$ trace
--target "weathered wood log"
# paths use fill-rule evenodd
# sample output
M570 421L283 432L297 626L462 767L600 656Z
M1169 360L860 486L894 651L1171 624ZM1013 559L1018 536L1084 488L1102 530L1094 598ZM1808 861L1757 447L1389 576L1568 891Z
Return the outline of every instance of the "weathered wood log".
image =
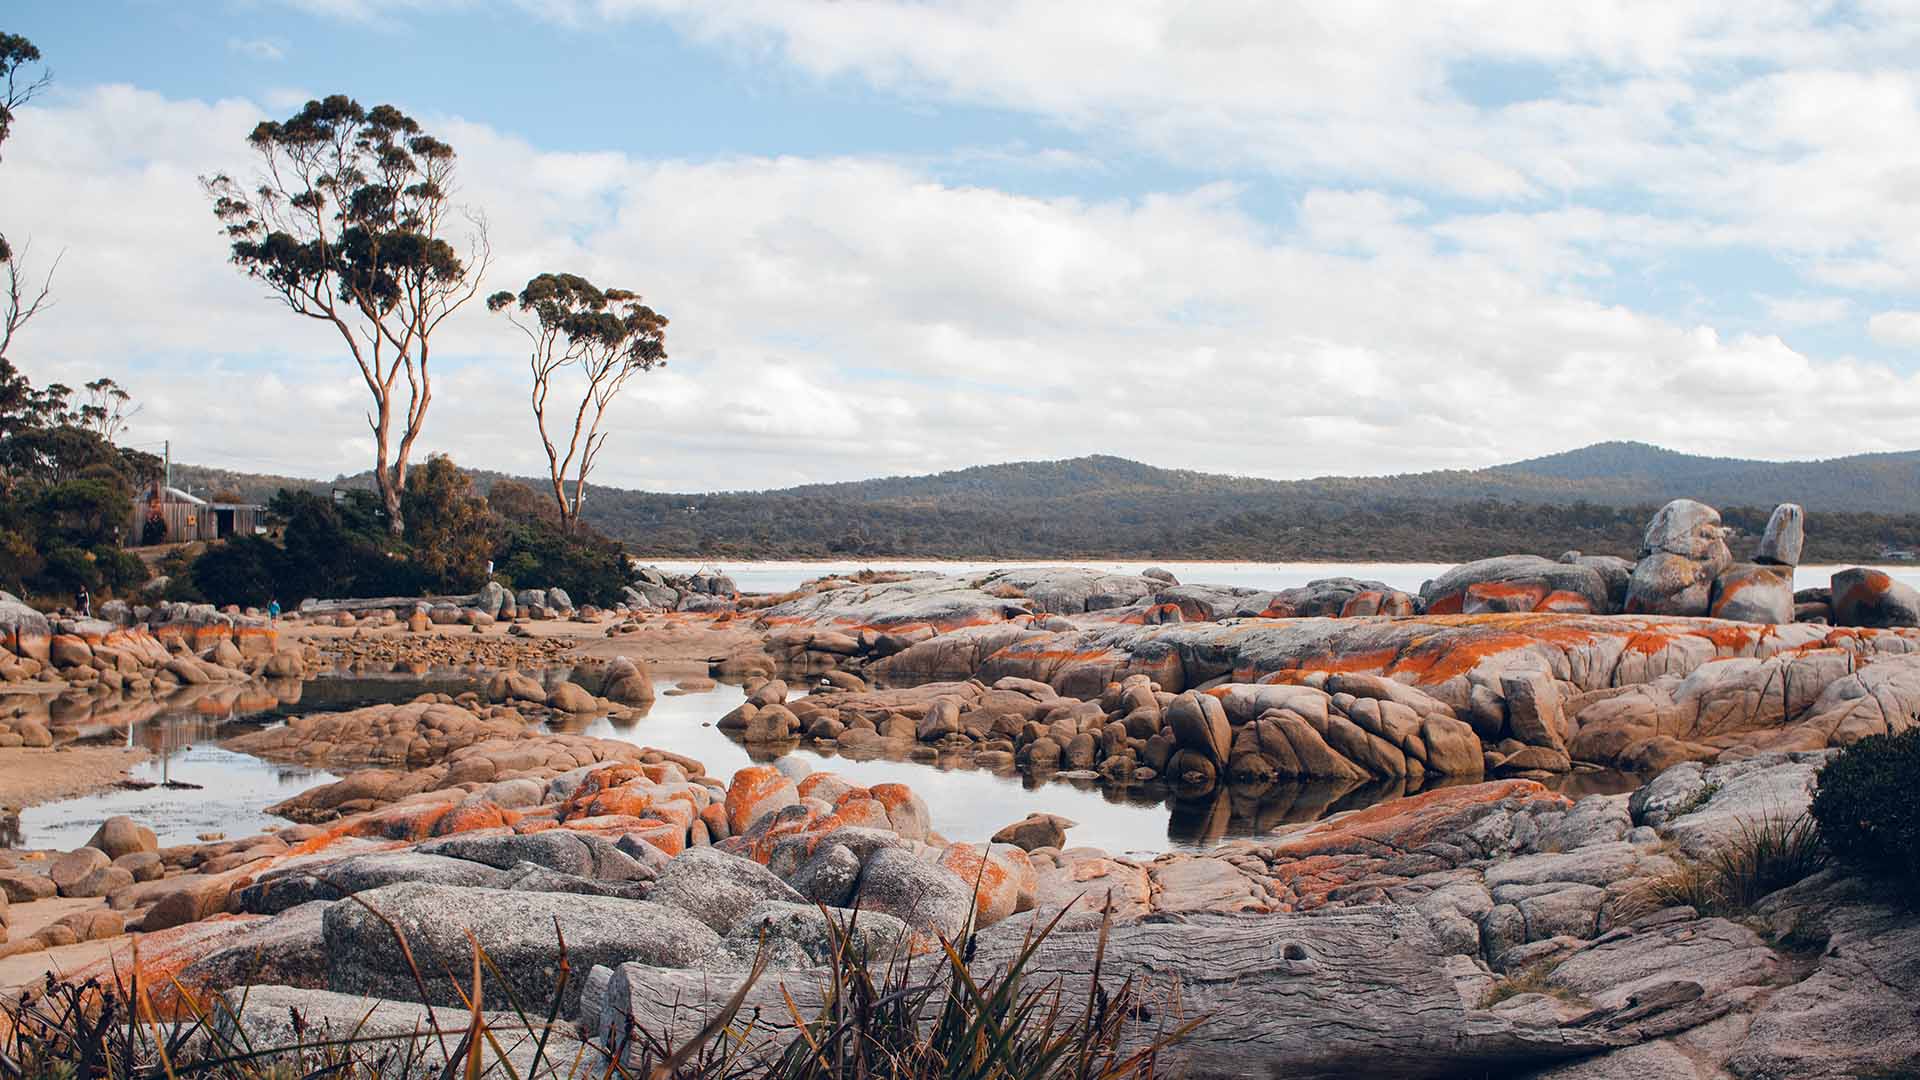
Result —
M1137 1049L1195 1017L1204 1021L1166 1056L1189 1075L1211 1077L1432 1076L1492 1073L1599 1052L1631 1041L1614 1032L1577 1027L1527 1026L1474 1006L1489 978L1464 957L1446 957L1420 914L1401 907L1370 907L1324 914L1205 918L1115 926L1109 938L1101 981L1110 994L1131 975L1148 1014L1128 1027L1129 1049ZM603 992L595 979L582 1004L582 1029L636 1067L648 1045L680 1045L735 994L745 974L668 969L629 963L610 970ZM806 1019L818 1016L826 1004L824 971L768 971L751 989L733 1027L756 1057L774 1054L795 1036L786 994ZM1097 935L1083 930L1057 932L1043 942L1024 975L1028 989L1058 988L1067 1023L1078 1022L1090 991ZM1003 970L1022 948L1020 935L983 933L972 966L975 974ZM916 978L942 976L939 963L916 962Z
M463 608L479 606L480 594L364 598L304 599L297 609L302 614L321 614L356 613L379 610L393 610L397 612L410 612L423 603L430 607L445 604Z

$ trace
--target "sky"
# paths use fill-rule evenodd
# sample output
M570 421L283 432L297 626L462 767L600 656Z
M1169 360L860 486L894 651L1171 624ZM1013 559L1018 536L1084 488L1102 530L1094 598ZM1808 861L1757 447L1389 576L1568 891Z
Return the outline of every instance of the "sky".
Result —
M1478 467L1620 438L1713 455L1797 459L1920 447L1920 67L1920 3L1657 1L1290 4L1269 0L902 0L199 0L13 0L0 25L37 43L54 78L0 153L0 230L54 276L55 305L20 335L13 358L36 382L113 376L142 404L125 441L144 447L171 439L176 461L324 478L372 464L366 390L332 330L290 314L231 266L198 176L253 173L246 133L331 92L400 107L457 150L460 201L485 215L493 252L485 292L560 269L636 291L670 319L667 367L636 377L614 408L596 482L667 491L742 490L1104 452L1173 467L1279 478ZM470 465L538 476L546 467L529 408L525 339L476 302L441 330L423 447Z

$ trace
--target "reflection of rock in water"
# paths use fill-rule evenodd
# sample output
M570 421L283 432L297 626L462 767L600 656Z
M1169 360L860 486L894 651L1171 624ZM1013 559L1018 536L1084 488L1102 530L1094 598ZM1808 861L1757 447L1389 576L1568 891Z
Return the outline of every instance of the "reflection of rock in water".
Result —
M0 808L0 848L13 848L19 846L23 839L20 819L18 811L10 808Z

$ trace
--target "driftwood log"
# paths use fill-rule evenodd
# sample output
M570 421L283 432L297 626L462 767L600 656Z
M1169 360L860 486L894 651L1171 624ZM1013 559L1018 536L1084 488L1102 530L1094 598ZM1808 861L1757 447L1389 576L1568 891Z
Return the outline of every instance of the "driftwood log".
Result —
M302 614L319 614L358 613L379 610L390 610L409 613L422 604L430 607L445 604L465 608L477 606L480 600L480 594L463 595L320 599L309 598L302 601L297 610Z
M1167 1055L1186 1075L1211 1077L1434 1076L1494 1073L1595 1053L1635 1040L1601 1028L1527 1025L1475 1006L1491 979L1464 957L1446 957L1420 914L1400 907L1371 907L1326 914L1213 917L1114 926L1108 941L1101 984L1111 993L1131 975L1149 1012L1128 1026L1134 1049L1194 1018L1204 1021ZM582 1002L581 1028L634 1067L648 1045L680 1046L734 995L746 974L661 968L629 963L591 973ZM786 994L808 1020L822 1013L826 980L817 970L766 972L752 988L731 1030L747 1039L749 1055L768 1057L795 1036ZM1088 1000L1098 933L1062 930L1045 939L1028 967L1023 984L1030 990L1059 989L1063 1011L1071 1023ZM977 974L1004 970L1023 945L1019 933L983 933L971 968ZM944 983L940 960L926 957L914 964L915 978Z

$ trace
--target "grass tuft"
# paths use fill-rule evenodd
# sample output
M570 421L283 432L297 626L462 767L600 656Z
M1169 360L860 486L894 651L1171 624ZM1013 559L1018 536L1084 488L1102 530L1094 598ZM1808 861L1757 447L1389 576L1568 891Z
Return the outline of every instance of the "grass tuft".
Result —
M1813 875L1829 863L1814 821L1806 813L1792 818L1769 814L1757 822L1742 820L1735 838L1704 860L1681 859L1677 869L1652 880L1625 899L1617 915L1618 921L1628 921L1667 907L1689 905L1704 915L1746 915L1761 898Z
M529 1011L477 940L473 941L470 986L460 987L467 1018L457 1029L443 1029L427 1015L427 1027L402 1035L363 1035L359 1027L339 1037L297 1014L290 1016L291 1043L254 1047L222 997L205 1009L183 987L172 987L185 1015L161 1019L138 978L65 984L49 975L43 988L0 1005L0 1080L399 1080L498 1077L513 1080L1007 1080L1152 1080L1164 1070L1162 1055L1202 1022L1156 1017L1136 979L1102 980L1110 912L1102 925L1091 976L1083 989L1028 977L1028 969L1054 923L1029 936L1022 951L1000 971L974 970L974 938L944 941L931 962L907 958L879 967L857 946L852 924L829 913L834 955L825 972L829 994L817 1016L804 1016L787 997L785 1031L766 1043L748 1038L763 1018L741 1015L742 1004L764 969L765 949L734 996L697 1035L678 1046L630 1024L620 1062L574 1049L555 1054L549 1041L570 974L562 938L556 977L542 1009ZM513 1031L495 1030L481 1003L505 997L516 1020ZM531 1056L509 1055L502 1042L538 1032ZM401 959L425 987L401 930L389 920Z

